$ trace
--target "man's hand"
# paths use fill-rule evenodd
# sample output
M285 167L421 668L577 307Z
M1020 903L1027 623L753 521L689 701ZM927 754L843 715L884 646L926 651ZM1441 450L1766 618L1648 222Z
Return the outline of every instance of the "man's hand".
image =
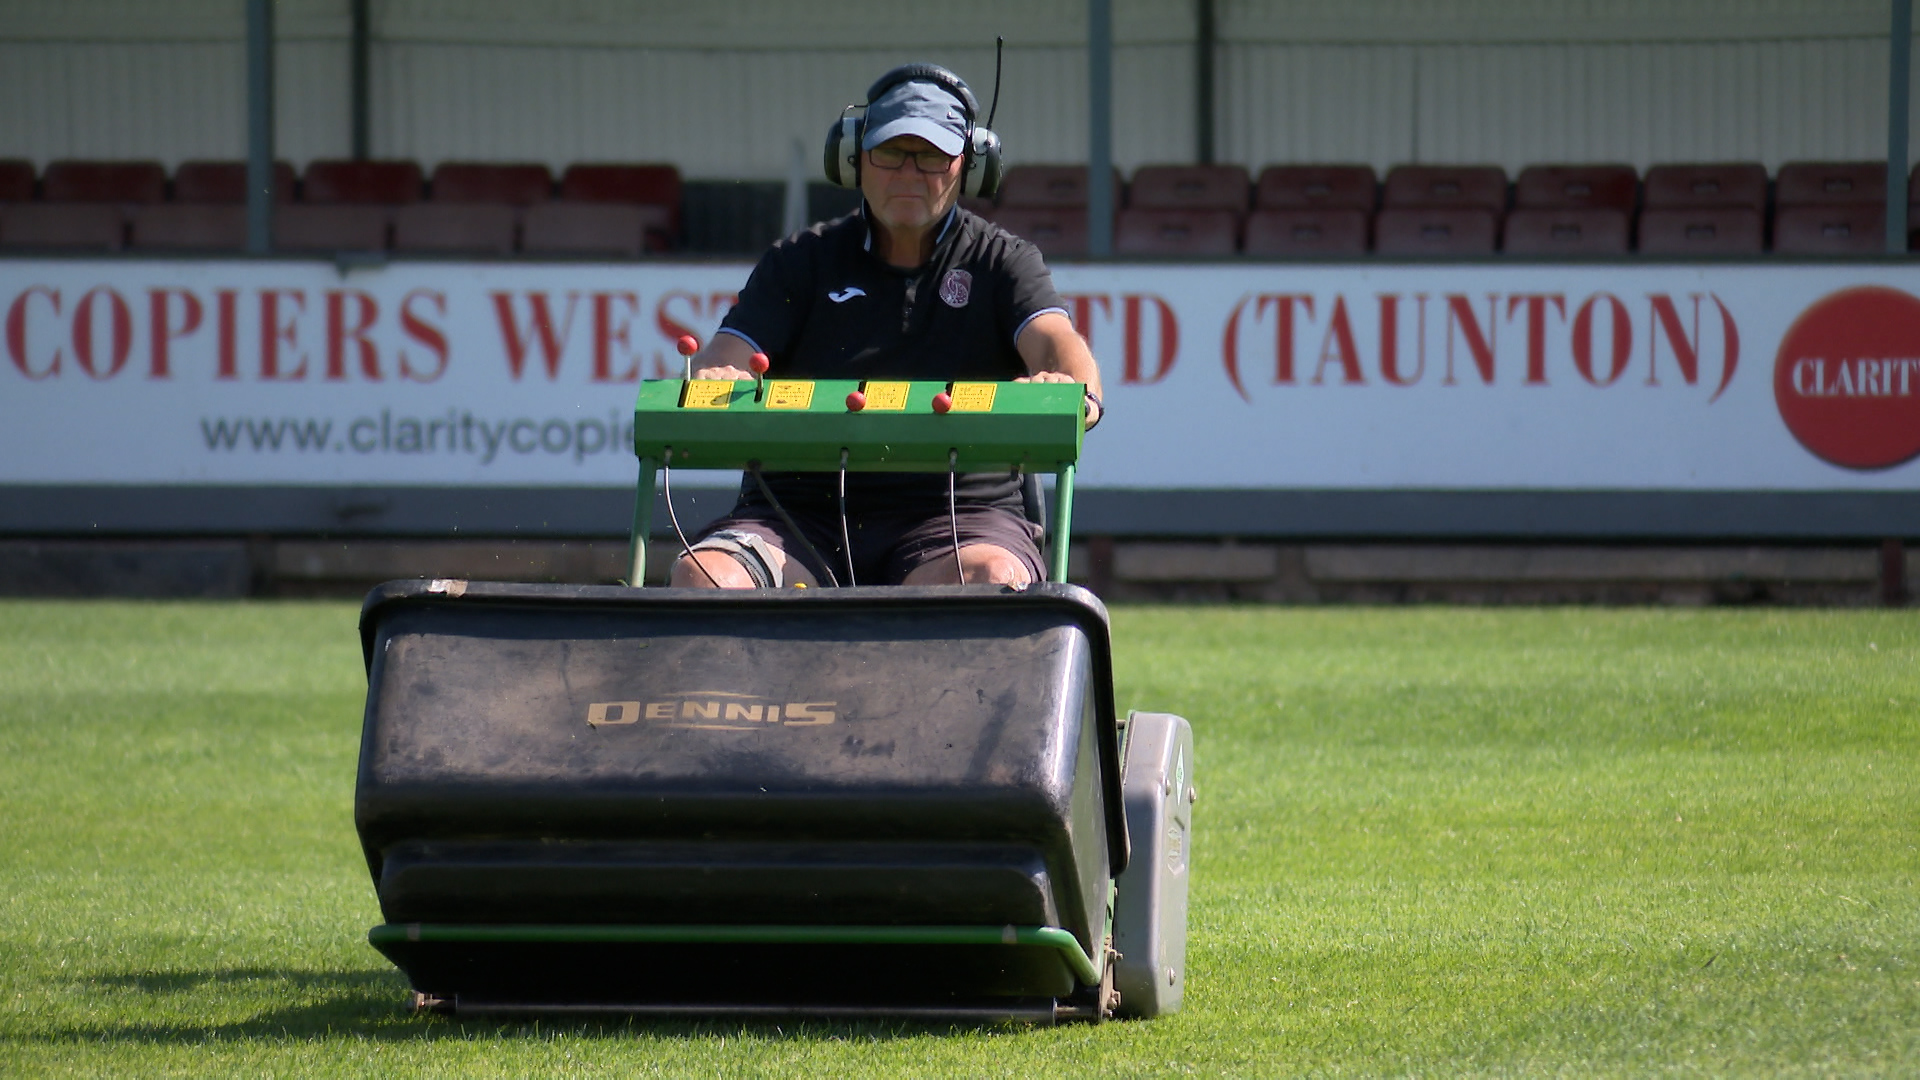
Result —
M751 373L732 366L696 368L693 378L703 380L753 381L754 377Z
M755 377L747 368L754 350L744 340L732 334L716 333L693 359L693 379L752 381Z
M1015 381L1085 383L1093 396L1088 399L1087 427L1091 428L1101 418L1102 410L1097 402L1100 389L1100 377L1096 363L1084 340L1073 328L1070 320L1062 314L1050 312L1037 316L1028 323L1015 344L1031 374Z

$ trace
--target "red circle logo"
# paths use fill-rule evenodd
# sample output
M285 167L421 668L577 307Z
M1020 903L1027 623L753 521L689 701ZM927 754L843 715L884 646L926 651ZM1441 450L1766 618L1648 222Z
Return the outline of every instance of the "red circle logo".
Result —
M1920 455L1920 298L1885 287L1857 287L1826 296L1806 310L1786 333L1777 356L1773 378L1776 401L1785 425L1802 445L1826 462L1853 469L1882 469L1902 464Z

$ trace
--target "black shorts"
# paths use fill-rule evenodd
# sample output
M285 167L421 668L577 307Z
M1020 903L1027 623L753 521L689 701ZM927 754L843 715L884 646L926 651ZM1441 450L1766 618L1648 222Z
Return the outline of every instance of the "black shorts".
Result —
M843 546L838 512L790 511L794 521L832 572L828 579L803 545L794 541L777 512L763 505L746 505L707 526L699 535L701 539L727 528L751 532L780 548L795 563L806 568L823 584L900 584L915 568L951 555L954 550L954 530L957 523L959 545L991 544L1009 551L1026 566L1033 582L1047 580L1039 544L1043 531L1020 514L992 506L959 506L952 520L945 511L934 516L870 513L849 519L847 531L852 550L851 583L847 554Z

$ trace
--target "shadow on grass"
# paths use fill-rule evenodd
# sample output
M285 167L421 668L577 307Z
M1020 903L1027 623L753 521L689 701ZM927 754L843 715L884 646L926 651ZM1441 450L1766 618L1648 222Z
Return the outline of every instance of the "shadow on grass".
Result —
M342 1037L394 1042L484 1038L544 1038L561 1033L576 1037L641 1037L683 1039L745 1036L777 1041L913 1038L918 1036L1018 1031L1025 1025L904 1021L858 1021L667 1018L463 1019L412 1013L407 1007L410 990L403 976L393 969L330 972L264 968L225 969L100 975L87 981L103 992L105 1011L120 1003L158 1006L161 998L186 998L168 1003L177 1008L199 998L207 1012L231 1012L234 996L294 999L286 1005L266 1008L246 1019L221 1023L128 1021L50 1027L20 1036L25 1041L51 1043L198 1044L214 1040L297 1039L320 1041Z

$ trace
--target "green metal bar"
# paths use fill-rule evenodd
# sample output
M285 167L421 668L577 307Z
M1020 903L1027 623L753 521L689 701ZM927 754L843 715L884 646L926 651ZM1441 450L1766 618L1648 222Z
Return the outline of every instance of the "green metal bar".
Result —
M637 588L644 586L645 578L647 547L651 532L652 508L657 464L653 458L642 455L639 459L639 471L632 521L628 582L631 586Z
M1076 466L1070 462L1063 462L1056 476L1054 519L1052 533L1053 538L1051 580L1058 583L1066 583L1067 575L1074 481Z
M1019 945L1055 948L1085 985L1098 985L1101 972L1070 932L1056 927L972 926L845 926L589 925L526 924L518 925L424 924L381 924L368 931L371 945L413 943L599 943L969 945Z

